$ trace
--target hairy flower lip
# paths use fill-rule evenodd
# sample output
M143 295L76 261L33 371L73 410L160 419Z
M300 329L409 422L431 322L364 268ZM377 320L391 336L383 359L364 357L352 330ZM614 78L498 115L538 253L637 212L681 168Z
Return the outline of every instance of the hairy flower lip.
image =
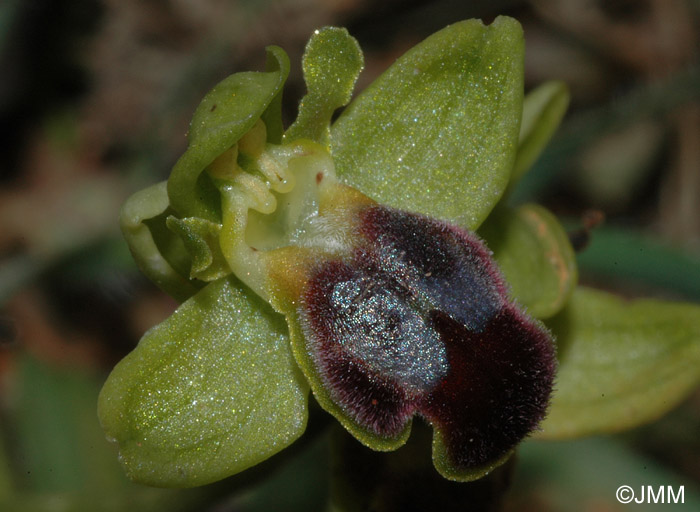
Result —
M523 313L507 296L507 288L487 249L473 234L440 221L378 205L368 205L357 210L360 246L344 259L332 259L314 266L297 309L304 336L292 338L299 352L311 355L300 361L321 404L336 416L358 439L375 448L378 438L389 450L405 443L413 416L423 416L435 429L435 462L446 476L470 480L499 464L527 434L533 431L546 413L556 363L551 335L539 324ZM419 361L398 357L388 365L378 350L394 351L397 346ZM376 325L391 326L389 333L376 333ZM350 293L343 301L332 298L339 293ZM446 360L440 363L440 347L446 349Z

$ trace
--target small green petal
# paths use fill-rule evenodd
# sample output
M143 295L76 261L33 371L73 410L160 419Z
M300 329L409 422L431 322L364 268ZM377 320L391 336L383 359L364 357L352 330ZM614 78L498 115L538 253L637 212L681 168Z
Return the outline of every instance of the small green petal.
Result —
M308 92L301 102L297 119L284 136L289 141L301 138L308 138L328 147L329 143L331 117L336 109L347 104L350 100L355 83L364 65L363 55L358 43L344 28L326 27L315 32L307 43L302 64Z
M280 87L277 93L261 116L262 121L265 123L267 132L267 141L276 144L281 144L284 129L282 119L282 105L283 87ZM274 46L267 47L267 54L266 71L281 73L283 85L289 72L289 60L286 54L281 48Z
M567 86L563 82L551 81L541 85L526 95L523 104L523 109L518 149L512 175L512 182L516 182L529 169L539 156L557 129L568 107L570 98Z
M560 364L552 403L548 416L542 424L540 437L550 439L564 439L617 431L634 427L657 418L676 405L700 384L700 305L647 300L625 301L607 293L578 287L564 311L548 322L557 339Z
M182 219L170 216L166 220L167 227L181 238L192 258L190 278L206 281L213 281L232 273L221 251L219 240L221 225L199 218L194 217Z
M265 303L232 279L223 279L211 283L181 306L170 318L146 333L136 349L117 365L102 390L98 406L99 417L107 436L119 444L121 459L129 476L140 483L169 487L187 487L209 483L246 469L280 451L304 432L307 415L307 385L293 361L284 319L270 310Z
M215 222L220 222L221 216L218 191L207 175L201 173L217 157L233 146L263 116L270 105L278 111L279 107L275 102L286 80L289 69L288 58L282 50L276 47L267 47L268 55L272 55L278 63L278 69L266 72L243 72L232 75L217 84L204 98L196 110L190 125L188 149L177 162L168 181L168 193L172 206L180 217L199 217Z
M512 295L536 318L547 318L557 313L565 304L576 285L578 275L575 255L565 231L554 215L542 207L534 204L527 204L515 210L504 207L497 207L479 229L479 233L485 240L511 288Z
M332 128L331 147L339 178L381 203L451 221L471 229L478 227L502 195L509 180L516 153L522 106L523 84L523 38L521 26L514 19L500 17L487 27L477 20L459 22L434 34L405 54L348 106Z
M154 232L166 231L164 226L153 225L167 212L169 205L165 181L137 192L132 195L123 206L120 215L120 222L123 234L128 244L135 261L144 274L160 288L177 300L182 302L197 292L199 288L196 284L188 280L186 273L181 273L178 261L188 257L183 247L178 247L176 236L175 243L166 244L161 240L160 248L155 238L164 238L154 237ZM161 250L167 254L167 259Z

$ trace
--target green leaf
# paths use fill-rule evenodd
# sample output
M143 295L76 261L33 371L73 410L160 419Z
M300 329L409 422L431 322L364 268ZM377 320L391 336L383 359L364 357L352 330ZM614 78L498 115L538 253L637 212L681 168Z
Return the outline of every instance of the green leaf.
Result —
M161 289L179 301L183 301L197 292L198 286L187 278L186 270L182 269L177 263L179 253L187 257L184 247L171 244L166 248L164 242L165 237L154 237L154 231L166 231L164 221L161 227L152 220L164 215L169 207L166 186L166 182L162 182L137 192L132 195L123 206L120 215L120 221L122 232L128 244L135 261L144 274L156 284ZM164 257L164 252L168 254L171 258ZM178 238L172 236L176 243Z
M177 162L168 181L168 193L171 204L180 217L198 217L215 222L220 222L221 216L218 191L206 174L201 172L220 155L230 148L263 117L268 117L265 111L269 108L279 113L279 96L289 71L289 61L284 51L276 47L267 47L268 55L277 62L276 69L266 72L242 72L231 75L215 86L204 98L196 110L190 125L188 149ZM273 138L279 130L275 123L271 123Z
M512 183L516 182L532 165L537 159L559 126L569 104L569 90L563 82L551 81L541 85L526 95L524 99L518 149L512 175Z
M165 487L186 487L205 484L241 471L271 456L298 438L306 427L308 387L293 361L284 319L274 313L259 298L232 279L223 279L211 283L181 306L169 319L147 332L135 350L117 365L104 386L99 399L99 416L106 434L119 444L122 461L129 476L138 482Z
M61 492L74 491L109 483L110 477L119 476L102 465L110 454L104 445L87 449L89 440L95 442L94 403L97 389L87 376L75 369L69 372L59 368L52 368L27 355L19 359L19 373L18 377L19 397L14 418L16 432L21 435L13 443L21 456L20 473L23 477L18 483L35 492ZM47 417L51 419L50 429L45 422ZM104 474L95 473L97 469L106 470Z
M9 498L13 493L13 481L11 473L10 462L5 445L4 440L0 440L0 503Z
M700 260L697 254L672 245L640 232L611 225L604 225L597 228L592 232L589 245L577 256L581 271L593 276L598 280L625 282L633 281L657 288L661 287L676 293L680 292L692 300L700 300Z
M530 502L534 497L537 510L564 512L577 512L583 509L624 511L626 507L616 504L615 492L622 482L635 490L653 488L655 493L661 486L665 489L672 487L674 492L685 483L683 506L677 506L682 510L700 510L700 494L695 486L689 486L680 472L665 465L660 457L650 456L631 446L628 438L607 436L571 441L563 441L555 443L534 440L524 442L518 450L518 464L510 477L515 484L510 496L517 495L521 503ZM664 510L657 505L639 506L632 505L629 509L644 511ZM542 483L546 481L546 491L542 492ZM652 445L656 446L656 440L649 440ZM672 510L677 507L669 506L666 510ZM583 502L591 505L582 507Z
M480 235L484 238L511 288L512 294L536 318L547 318L558 312L569 298L576 284L578 276L575 255L565 231L554 215L544 208L534 204L526 204L516 210L504 207L495 209L479 230Z
M180 236L192 259L190 277L200 279L204 281L213 281L229 275L231 271L221 251L219 240L222 225L196 217L180 219L169 215L166 221L167 227L174 233Z
M655 419L676 405L700 384L700 305L667 302L656 300L638 300L627 302L610 294L585 288L578 288L565 309L548 323L557 338L560 364L555 392L548 416L541 426L540 437L551 439L572 438L627 429Z
M104 434L95 417L95 407L100 383L91 372L74 365L67 367L48 365L40 360L20 351L16 355L17 371L7 375L14 391L13 405L3 417L2 432L4 438L12 440L12 457L8 468L12 473L12 493L0 492L0 510L30 512L68 511L113 512L124 510L132 512L150 512L155 510L184 511L208 502L211 489L196 489L176 492L136 485L126 479L112 448L104 439Z
M331 117L336 109L347 104L350 100L355 83L363 67L363 55L358 43L344 28L326 27L314 32L306 47L302 64L308 92L299 105L299 116L284 136L289 141L301 138L308 138L329 147Z
M523 81L523 39L521 26L514 19L499 17L489 27L476 20L459 22L434 34L405 54L348 106L332 128L331 147L339 178L381 203L451 221L474 230L486 217L503 193L509 180L516 152L522 107Z

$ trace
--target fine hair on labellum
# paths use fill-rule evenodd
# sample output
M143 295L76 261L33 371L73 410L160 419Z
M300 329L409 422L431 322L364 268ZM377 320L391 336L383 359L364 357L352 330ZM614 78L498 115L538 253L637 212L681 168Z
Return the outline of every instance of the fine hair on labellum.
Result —
M353 422L377 438L396 438L415 414L424 417L440 434L452 466L460 470L482 466L500 459L539 424L545 414L551 392L555 368L554 346L549 332L508 298L508 289L486 246L472 233L443 221L374 204L361 210L358 221L358 245L348 257L324 261L315 268L305 288L299 312L314 370L333 402Z

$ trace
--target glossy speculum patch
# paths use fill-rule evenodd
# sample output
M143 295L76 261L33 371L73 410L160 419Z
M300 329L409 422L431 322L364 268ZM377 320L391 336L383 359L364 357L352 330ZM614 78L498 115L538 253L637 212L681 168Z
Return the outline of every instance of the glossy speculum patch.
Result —
M451 466L458 472L490 465L509 453L520 440L536 428L547 410L555 366L554 347L549 333L508 299L507 288L485 245L474 235L451 224L381 206L370 206L360 210L358 245L350 257L320 263L307 283L299 311L311 359L332 401L354 423L377 438L398 438L414 415L423 416L439 433Z

